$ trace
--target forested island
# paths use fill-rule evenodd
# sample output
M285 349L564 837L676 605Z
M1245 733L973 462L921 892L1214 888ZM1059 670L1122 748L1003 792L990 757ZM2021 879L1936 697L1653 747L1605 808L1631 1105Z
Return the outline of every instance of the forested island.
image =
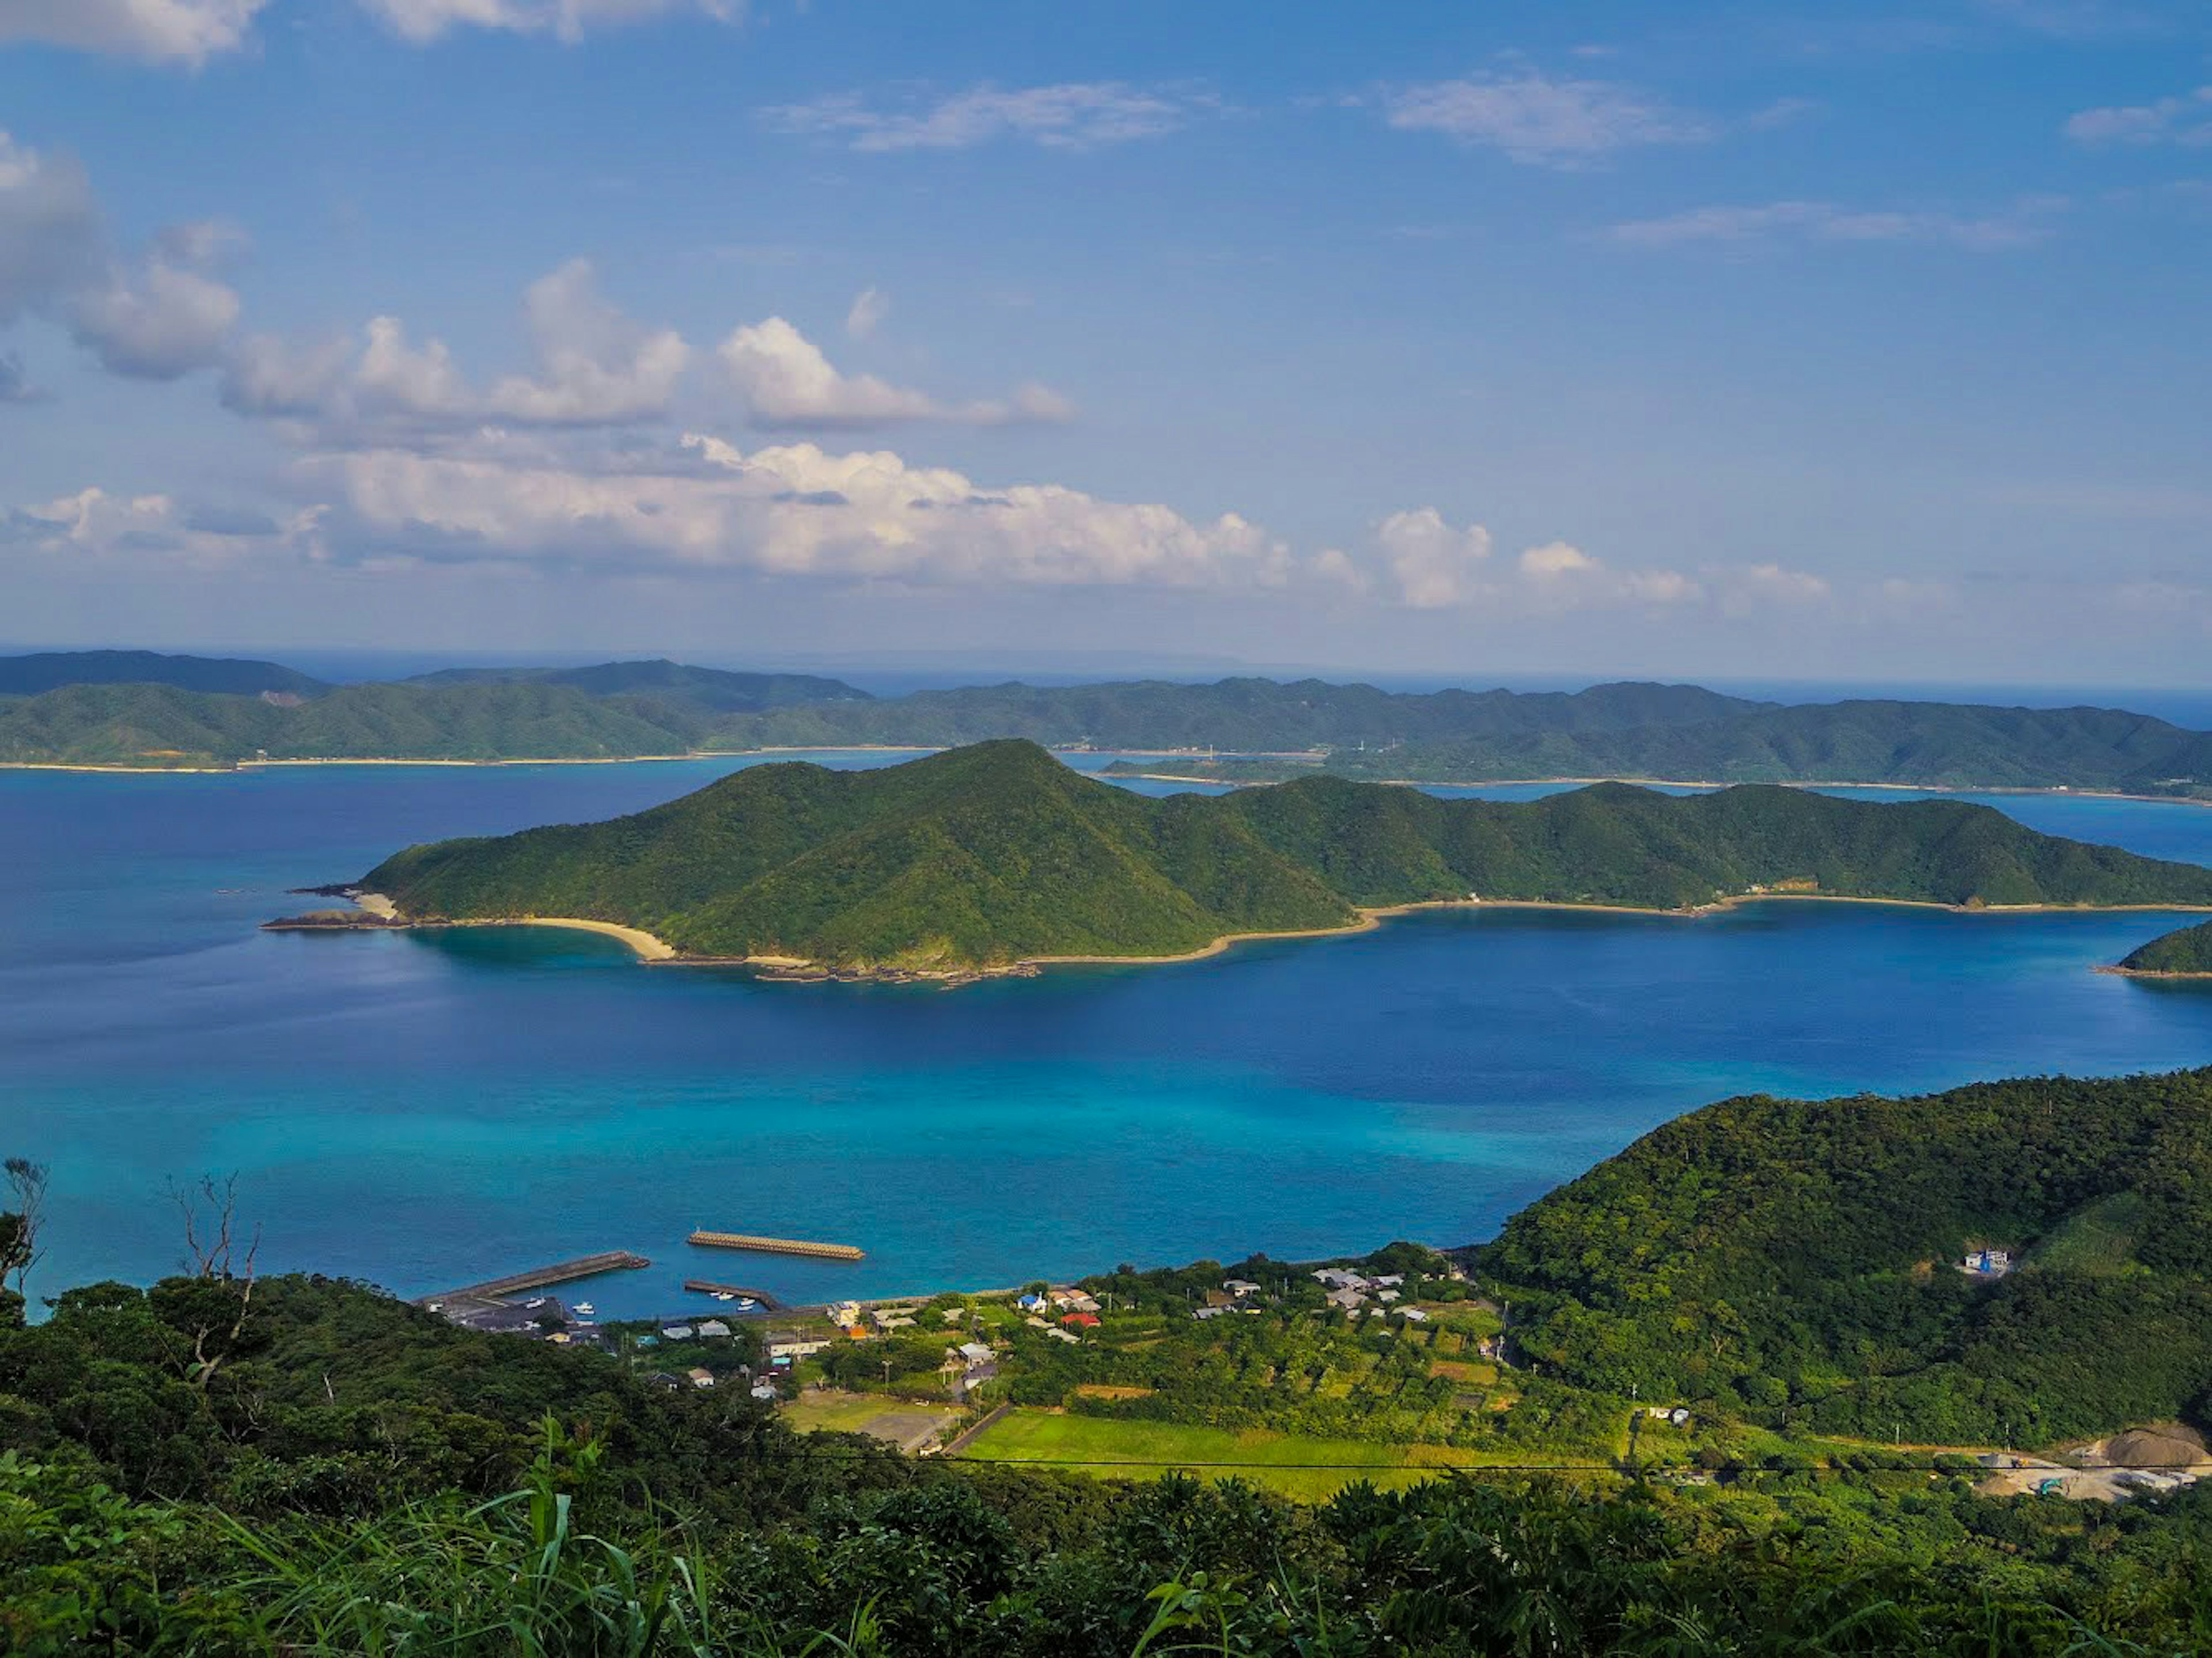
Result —
M1601 778L1703 782L1850 782L1920 787L2069 789L2178 798L2212 797L2212 737L2136 713L2092 708L2038 709L1890 700L1785 706L1674 684L1607 683L1575 693L1447 690L1417 695L1314 680L1225 679L1208 685L1139 681L1052 688L1007 683L875 697L842 681L809 675L730 672L656 659L571 668L454 668L390 683L331 685L274 664L97 651L0 659L0 764L185 769L314 759L472 762L605 759L814 748L945 748L1018 737L1049 747L1156 755L1113 769L1241 783L1278 781L1317 771L1361 780L1457 783Z
M402 851L348 885L388 899L401 920L437 924L571 917L642 930L692 960L774 960L860 971L966 972L1055 958L1160 959L1202 952L1234 936L1344 930L1397 907L1474 902L1589 905L1687 911L1761 895L1856 898L1961 906L2212 906L2212 871L2038 834L1989 807L1950 801L1870 804L1776 786L1747 786L1688 797L1610 783L1522 803L1441 799L1417 792L1326 776L1222 796L1143 797L1082 776L1029 742L978 744L881 769L842 772L799 761L751 767L665 805L610 822L435 843Z
M2212 1072L2099 1082L2032 1078L1909 1099L1725 1101L1669 1125L1514 1218L1498 1241L1445 1258L1404 1242L1340 1265L1249 1260L1103 1272L1054 1293L1102 1309L1054 1324L987 1297L927 1297L927 1325L838 1341L793 1370L768 1363L763 1332L573 1325L564 1307L519 1333L485 1333L347 1278L258 1273L229 1191L182 1273L146 1288L108 1281L51 1293L31 1326L18 1293L57 1215L34 1165L7 1165L21 1206L0 1221L0 1643L24 1654L401 1652L678 1655L1048 1653L1095 1658L1169 1651L1438 1658L1461 1655L2177 1655L2203 1650L2212 1484L2144 1476L2118 1504L1994 1491L2000 1443L2057 1457L2071 1437L2154 1422L2161 1432L2106 1443L2193 1446L2212 1396ZM826 1427L820 1397L942 1413L976 1429L930 1458ZM1131 1450L1043 1467L989 1450L1012 1424ZM1400 1453L1393 1490L1361 1480L1296 1495L1364 1444ZM991 1357L963 1406L948 1412L939 1374L961 1342Z
M2152 977L2212 978L2212 921L2166 933L2129 954L2114 970L2127 975Z

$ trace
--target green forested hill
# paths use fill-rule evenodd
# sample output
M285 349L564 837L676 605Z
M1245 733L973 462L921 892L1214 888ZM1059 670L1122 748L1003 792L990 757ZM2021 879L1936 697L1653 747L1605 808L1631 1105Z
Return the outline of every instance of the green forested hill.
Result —
M1223 797L1142 798L1079 776L1032 744L1001 741L878 770L840 773L799 762L750 768L671 804L620 820L410 848L362 878L416 920L563 914L638 925L696 956L789 956L847 965L988 965L1054 954L1176 955L1229 933L1340 926L1360 908L1468 898L1684 908L1768 888L1959 904L2212 904L2212 872L2039 835L1988 808L1950 801L1875 805L1765 786L1684 798L1611 784L1526 803L1441 800L1419 793L1325 777Z
M2123 971L2146 974L2165 974L2212 976L2212 921L2165 934L2130 953L2119 965Z
M1754 1096L1720 1102L1670 1123L1513 1218L1497 1241L1476 1252L1482 1272L1508 1287L1516 1346L1551 1374L1582 1386L1656 1400L1706 1401L1797 1425L1869 1437L2040 1444L2135 1422L2212 1414L2212 1071L2107 1081L2043 1078L1976 1085L1923 1097L1799 1101ZM2002 1278L1975 1279L1959 1269L1967 1249L2003 1248L2016 1264Z
M855 745L942 748L1005 738L1105 749L1228 752L1218 762L1180 752L1166 768L1237 782L1280 780L1316 770L1362 780L1481 781L1557 776L1759 781L1854 781L1953 787L2061 787L2180 795L2212 792L2212 737L2139 714L2090 708L2049 710L1869 701L1796 707L1753 701L1689 686L1620 683L1570 694L1458 690L1402 695L1363 685L1236 677L1206 685L1142 681L1054 688L1002 683L876 699L841 681L803 675L732 673L656 659L573 668L453 669L395 685L347 686L322 718L274 719L257 696L224 694L234 689L315 695L317 683L208 686L174 669L198 700L160 699L156 684L110 683L133 671L160 682L180 659L115 652L34 659L85 679L15 703L0 671L0 763L233 764L265 748L273 757L557 758ZM525 689L585 699L538 714L483 698ZM198 664L198 669L270 669L270 665Z
M1692 686L1631 683L1601 685L1577 693L1445 690L1425 694L1390 693L1366 684L1237 677L1206 684L1138 681L1049 688L1016 683L921 691L866 705L788 708L718 726L713 742L730 748L878 745L942 747L1019 737L1048 746L1286 751L1556 731L1618 731L1702 723L1766 707Z
M696 723L674 708L600 697L566 686L494 683L443 686L365 684L337 688L311 701L292 703L143 684L76 685L18 701L0 701L0 762L162 767L227 765L253 759L392 758L459 760L609 758L689 751L699 731Z
M1697 723L1576 728L1558 727L1411 738L1398 746L1334 750L1321 762L1331 773L1353 778L1425 782L1474 782L1553 777L1633 777L1717 782L1863 782L1939 787L2063 787L2149 793L2190 793L2212 785L2212 750L2203 736L2143 715L2098 708L2028 709L1901 701L1853 701L1787 707L1747 705ZM1317 763L1242 758L1190 762L1179 757L1164 768L1125 763L1120 770L1164 769L1231 782L1277 781Z
M322 682L298 671L267 661L167 654L140 650L89 650L0 657L0 695L32 695L70 685L131 683L167 685L194 691L255 695L266 691L313 696L330 688Z

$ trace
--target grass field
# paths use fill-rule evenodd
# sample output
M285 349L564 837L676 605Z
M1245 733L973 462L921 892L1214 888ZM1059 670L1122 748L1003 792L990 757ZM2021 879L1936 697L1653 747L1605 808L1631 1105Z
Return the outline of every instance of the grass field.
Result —
M913 1448L935 1436L937 1430L960 1413L954 1407L827 1390L811 1390L781 1407L781 1415L791 1426L802 1431L828 1430L864 1433Z
M1300 1500L1320 1501L1363 1478L1384 1487L1413 1484L1451 1466L1480 1466L1485 1460L1480 1453L1439 1446L1400 1446L1170 1424L1067 1415L1046 1410L1018 1409L990 1427L962 1453L968 1459L1009 1461L1058 1461L1078 1465L1073 1471L1110 1476L1154 1479L1176 1467L1211 1478L1239 1477Z

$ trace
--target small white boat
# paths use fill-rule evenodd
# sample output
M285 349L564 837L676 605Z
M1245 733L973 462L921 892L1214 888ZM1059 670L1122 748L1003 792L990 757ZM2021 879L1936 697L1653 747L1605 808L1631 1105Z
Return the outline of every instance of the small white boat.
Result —
M713 1298L720 1302L726 1303L734 1301L738 1298L733 1292L723 1291L713 1292Z
M752 1297L741 1297L737 1300L738 1309L741 1311L748 1311L756 1308L759 1303Z
M588 1317L595 1315L596 1309L593 1303L587 1302L580 1302L574 1304L573 1311Z

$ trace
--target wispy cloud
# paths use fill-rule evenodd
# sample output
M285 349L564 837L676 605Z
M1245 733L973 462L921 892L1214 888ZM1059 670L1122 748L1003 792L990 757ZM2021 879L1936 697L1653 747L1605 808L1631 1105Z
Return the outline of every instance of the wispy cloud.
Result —
M1921 244L1948 246L1971 252L1996 252L2032 246L2049 238L2052 218L2066 205L2061 198L2042 197L2023 202L2002 213L1971 216L1943 211L1853 209L1822 201L1793 200L1755 205L1712 205L1612 226L1605 234L1610 240L1654 249L1705 243L1742 247L1786 241L1836 244Z
M1383 94L1382 106L1389 125L1401 130L1437 132L1467 144L1496 149L1519 163L1558 167L1585 165L1622 150L1645 146L1703 143L1717 135L1714 123L1619 82L1584 78L1553 78L1530 68L1396 88Z
M2167 144L2192 148L2212 146L2212 83L2185 94L2166 97L2146 104L2094 108L2076 113L2064 124L2066 136L2083 144L2144 146Z
M778 131L841 139L856 152L883 153L922 149L964 149L1001 140L1015 140L1056 149L1088 149L1166 135L1222 106L1213 94L1189 87L1146 87L1117 81L1004 88L988 84L900 108L872 104L859 94L837 94L800 104L770 106L760 112L763 121Z

